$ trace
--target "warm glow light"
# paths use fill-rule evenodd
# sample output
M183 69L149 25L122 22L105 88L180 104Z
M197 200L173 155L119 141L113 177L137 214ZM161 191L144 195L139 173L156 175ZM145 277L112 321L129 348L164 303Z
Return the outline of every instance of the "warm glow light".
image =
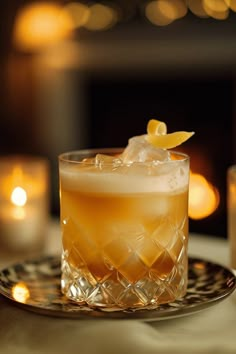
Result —
M219 12L223 12L227 10L228 9L228 5L227 5L225 0L202 0L204 8L205 6L209 9L213 11Z
M169 1L173 4L172 5L175 9L176 14L175 15L175 19L178 19L183 17L187 14L188 10L188 9L186 5L186 1L184 0L178 0L174 1Z
M189 199L189 217L193 219L201 219L206 217L212 214L217 208L219 204L219 194L216 188L214 188L201 174L190 173Z
M30 292L28 288L25 283L21 282L23 283L17 283L14 287L13 285L12 291L12 295L15 300L21 303L26 303L27 299L31 298L30 297Z
M89 16L86 23L85 22L84 27L90 30L103 30L107 29L111 27L117 22L118 18L117 12L113 8L100 4L94 4L89 7Z
M228 18L229 14L229 10L228 10L224 12L219 12L213 11L209 9L205 8L208 15L215 19L220 20L224 20Z
M1 181L2 189L4 196L7 200L11 199L13 190L18 186L20 186L24 189L25 184L24 183L24 177L23 172L20 166L16 165L13 169L12 173L6 178Z
M73 25L74 28L78 28L81 27L86 24L89 18L90 12L90 11L89 7L84 4L75 2L72 2L68 4L63 8L63 11L69 15L72 21Z
M182 0L177 0L173 1L169 0L154 0L156 1L152 1L147 4L145 10L145 14L148 20L154 24L160 26L164 26L169 24L173 22L173 21L186 15L188 10L184 1Z
M70 34L72 26L70 17L64 12L62 10L61 6L55 4L44 2L37 2L30 4L21 9L16 19L14 31L14 40L16 45L23 50L39 50L50 44L52 44L64 38Z
M53 69L66 70L66 68L71 68L75 67L77 68L79 63L81 52L80 47L76 41L71 40L67 40L59 43L43 53L42 55L38 56L37 60L37 64L39 68L47 67ZM41 71L39 69L38 74L41 75Z
M21 207L25 205L27 201L27 194L25 190L24 189L20 187L16 187L13 191L11 195L11 201L14 205L19 206Z
M209 17L209 16L206 12L203 6L203 5L202 1L196 0L188 0L187 3L188 7L191 12L197 16L204 18Z
M229 15L229 9L227 5L224 0L202 0L203 5L204 9L208 15L215 19L220 20L225 20Z
M24 162L21 163L16 161L14 167L11 168L6 176L0 176L0 182L2 194L7 201L11 200L13 191L18 187L24 190L27 195L27 198L30 199L35 198L45 193L46 186L44 176L44 170L35 170L35 174L37 171L37 178L34 178L34 175L31 176L27 171L27 167L24 167ZM19 190L17 188L17 194L19 194ZM32 168L29 165L28 168ZM22 196L22 194L24 193L20 192Z
M168 25L174 21L173 14L173 12L171 17L170 15L170 11L166 12L163 13L160 8L160 2L156 0L149 2L146 6L145 10L145 14L148 20L155 25L161 26L165 26Z
M236 0L225 0L225 2L231 10L236 11Z

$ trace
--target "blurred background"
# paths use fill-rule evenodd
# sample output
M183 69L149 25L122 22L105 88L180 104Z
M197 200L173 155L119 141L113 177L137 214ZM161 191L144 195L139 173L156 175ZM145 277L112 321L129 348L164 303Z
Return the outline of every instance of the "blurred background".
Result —
M226 171L228 166L236 162L235 122L236 30L236 0L170 0L44 1L7 0L1 3L0 62L0 155L21 154L39 155L49 159L51 174L51 202L50 211L52 216L59 216L57 155L65 151L83 148L125 146L129 137L145 133L148 120L154 118L165 121L169 132L177 130L196 131L195 136L182 146L181 150L191 155L190 212L190 231L223 237L227 237L226 204Z

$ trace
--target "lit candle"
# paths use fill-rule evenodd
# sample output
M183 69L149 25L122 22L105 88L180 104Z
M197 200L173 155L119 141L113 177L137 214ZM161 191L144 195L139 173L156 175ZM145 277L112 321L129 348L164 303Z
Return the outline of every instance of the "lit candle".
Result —
M1 243L11 250L18 251L36 250L42 248L45 238L45 233L47 225L48 215L48 165L46 159L23 157L14 157L10 158L2 158L0 162L1 173L0 180L0 239Z

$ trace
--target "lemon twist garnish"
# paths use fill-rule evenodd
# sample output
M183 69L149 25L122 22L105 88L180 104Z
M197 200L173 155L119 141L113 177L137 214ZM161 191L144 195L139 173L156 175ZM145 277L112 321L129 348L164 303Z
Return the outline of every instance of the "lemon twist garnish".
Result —
M182 144L184 142L190 138L194 133L194 132L179 131L173 133L167 134L167 127L165 123L154 119L150 119L148 123L147 128L147 136L146 138L149 143L156 147L166 149L170 149Z
M147 129L148 135L165 135L167 132L167 127L165 123L157 120L152 119L148 121Z

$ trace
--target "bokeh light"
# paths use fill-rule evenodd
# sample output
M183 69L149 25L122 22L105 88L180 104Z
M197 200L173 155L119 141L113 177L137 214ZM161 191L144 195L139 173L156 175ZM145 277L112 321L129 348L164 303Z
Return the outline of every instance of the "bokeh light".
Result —
M71 2L63 7L63 11L70 16L71 20L72 20L73 26L75 29L83 26L86 24L89 18L90 14L90 10L88 6L84 4L77 2Z
M72 1L62 5L51 2L41 1L37 1L22 7L15 21L14 40L15 44L20 48L26 50L37 50L48 45L65 38L72 34L72 31L83 27L91 31L103 31L111 28L119 22L125 21L125 13L121 8L110 3L100 3L80 2ZM228 18L231 10L236 12L236 0L149 0L142 7L145 16L149 22L156 26L166 26L177 20L186 16L189 11L201 18L205 18L210 17L217 20L223 20ZM138 13L136 8L137 4L127 6L133 14Z
M89 15L84 27L92 31L105 30L115 25L118 20L118 15L115 9L111 7L106 6L102 4L96 3L98 4L94 4L89 7Z
M12 295L15 300L21 303L26 303L26 302L30 297L30 292L26 284L22 282L20 282L13 286L12 291Z
M147 18L152 24L160 26L164 26L169 24L173 22L173 19L166 16L161 13L158 8L158 1L150 1L146 6L145 10L145 14Z
M182 18L188 13L188 10L198 17L203 18L212 18L218 20L223 20L227 19L231 11L229 10L236 11L236 0L153 0L146 3L145 10L145 15L148 20L153 24L157 26L163 26L171 24L175 20Z
M181 0L177 0L173 1L169 0L156 0L148 3L147 4L145 10L145 14L148 20L153 24L159 26L164 26L169 24L176 20L181 18L185 16L187 14L188 10L185 1Z
M225 0L225 2L232 11L236 11L236 0Z
M198 0L187 0L187 5L190 11L195 15L202 18L206 18L210 16L206 13L206 12L203 5L202 1Z
M177 0L173 2L172 3L173 7L174 6L176 13L176 19L182 18L183 17L187 14L188 10L187 6L186 5L186 1L184 0Z
M36 2L25 6L21 9L16 18L14 30L14 44L21 49L30 51L39 50L49 45L61 40L66 37L71 33L72 25L71 19L66 13L61 11L61 6L47 2Z
M213 213L217 208L219 204L220 199L218 190L210 183L206 179L203 175L190 172L189 199L189 217L196 220L205 218Z
M215 19L220 20L224 20L228 18L229 14L229 9L227 5L224 0L202 0L202 2L204 9L209 16Z
M204 9L205 7L210 10L212 11L219 12L224 12L228 10L228 6L225 1L226 0L202 0L203 5Z

